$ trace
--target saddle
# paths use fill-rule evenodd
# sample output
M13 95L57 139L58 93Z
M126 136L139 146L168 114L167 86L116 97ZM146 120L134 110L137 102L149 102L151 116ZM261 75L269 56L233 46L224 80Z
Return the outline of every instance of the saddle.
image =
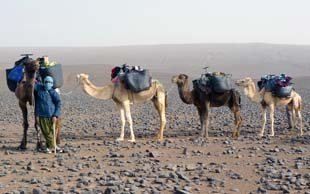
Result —
M264 87L266 91L272 92L272 95L276 97L281 97L281 98L290 96L293 89L293 83L291 83L292 78L291 77L284 74L282 74L278 76L269 74L262 77L261 76L261 80L258 81L257 84L260 90Z
M63 76L62 65L58 63L56 63L52 65L47 67L40 67L39 70L39 75L43 81L46 76L50 76L54 79L54 83L53 87L55 88L59 88L63 85L64 81Z
M123 67L114 67L111 72L111 77L112 81L117 75L124 85L126 89L128 89L135 93L143 91L149 89L151 85L151 76L149 72L149 70L140 68L140 66L134 66L130 68L130 67L125 64L121 66Z
M24 64L29 60L30 60L29 56L25 56L23 57L14 63L14 67L12 68L6 69L6 77L7 85L9 89L11 92L15 92L16 89L18 84L22 79L23 78Z
M208 73L202 74L200 78L198 79L193 80L193 84L194 88L206 93L210 93L211 91L217 93L223 93L232 89L231 78L231 74L226 74L223 72L214 72L212 73Z

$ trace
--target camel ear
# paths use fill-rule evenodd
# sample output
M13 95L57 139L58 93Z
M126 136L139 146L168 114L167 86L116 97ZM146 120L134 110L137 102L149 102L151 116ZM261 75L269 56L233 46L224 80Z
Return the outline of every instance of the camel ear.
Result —
M77 76L77 79L80 79L80 74L77 74L76 78Z
M89 77L89 74L85 74L85 76L88 80Z
M180 78L183 79L183 78L188 79L188 76L185 74L180 74Z

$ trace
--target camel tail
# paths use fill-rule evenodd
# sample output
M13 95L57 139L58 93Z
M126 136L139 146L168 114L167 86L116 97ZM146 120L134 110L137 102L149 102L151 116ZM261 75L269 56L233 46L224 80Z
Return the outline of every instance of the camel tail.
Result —
M298 108L300 112L302 109L302 102L301 97L298 102Z
M165 92L165 109L167 109L168 105L168 94L169 93Z
M234 89L232 91L233 103L239 104L238 105L240 109L241 107L241 96L239 92Z

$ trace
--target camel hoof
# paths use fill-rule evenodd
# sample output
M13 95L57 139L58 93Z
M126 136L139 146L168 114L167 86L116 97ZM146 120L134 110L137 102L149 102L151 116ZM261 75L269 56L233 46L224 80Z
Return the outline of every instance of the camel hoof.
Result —
M259 133L258 135L259 137L263 137L264 136L263 133Z
M274 134L271 134L268 136L273 137L274 137Z
M157 134L155 140L162 142L163 141L163 137L159 134Z
M234 132L232 136L232 138L238 139L236 138L238 138L240 134L238 132Z
M302 131L299 135L299 136L303 136L303 132Z
M117 141L123 141L125 139L120 137L115 140Z
M128 142L134 143L135 141L135 139L132 139L128 140Z

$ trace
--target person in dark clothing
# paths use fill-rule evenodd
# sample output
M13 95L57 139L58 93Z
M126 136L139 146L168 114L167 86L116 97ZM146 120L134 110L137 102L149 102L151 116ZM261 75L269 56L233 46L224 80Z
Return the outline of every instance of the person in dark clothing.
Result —
M46 151L47 153L51 153L54 148L58 149L59 152L62 152L62 150L54 144L53 123L56 123L57 120L60 115L61 107L61 100L59 94L53 88L53 78L49 76L46 76L43 81L43 84L38 84L40 83L35 84L34 90L35 98L35 112L37 117L38 115L39 119L39 124L46 141Z
M292 115L291 110L290 112L287 106L286 108L286 117L287 115L289 129L293 128L292 127Z

